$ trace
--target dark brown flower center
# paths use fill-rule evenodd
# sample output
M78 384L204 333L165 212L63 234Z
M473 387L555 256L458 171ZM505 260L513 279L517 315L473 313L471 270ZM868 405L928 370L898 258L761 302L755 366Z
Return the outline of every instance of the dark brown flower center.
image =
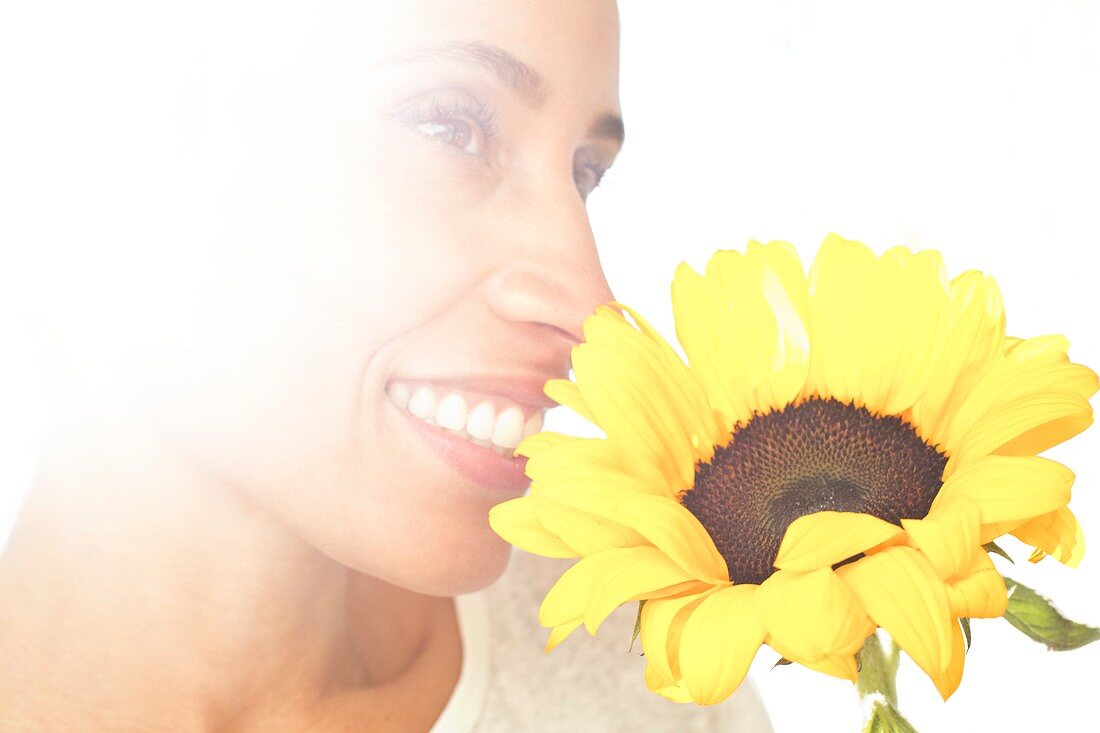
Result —
M897 417L883 417L834 399L815 399L765 415L758 415L736 430L728 446L717 450L710 463L696 465L695 486L683 495L683 504L702 522L729 566L730 579L737 583L761 583L774 572L773 563L787 526L800 516L824 510L868 513L898 525L902 518L924 518L942 484L941 477L948 456L923 441L908 423Z

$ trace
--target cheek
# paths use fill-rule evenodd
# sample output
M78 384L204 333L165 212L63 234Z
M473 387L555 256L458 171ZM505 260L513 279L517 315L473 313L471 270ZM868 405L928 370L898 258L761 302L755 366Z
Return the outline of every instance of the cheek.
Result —
M467 287L455 247L456 231L448 231L427 201L410 200L414 176L395 159L364 160L362 137L340 138L334 129L314 129L289 153L281 153L280 139L293 137L291 129L269 139L239 139L240 146L216 146L226 157L211 161L201 186L211 191L204 216L215 224L211 231L197 232L188 270L162 282L151 337L140 345L145 396L165 425L225 456L254 454L253 463L274 459L284 472L293 458L306 467L306 456L354 458L366 370L387 345L431 318Z
M266 268L204 292L201 307L190 304L161 320L162 331L145 343L138 368L140 399L154 424L170 439L171 445L232 483L260 494L286 494L294 487L319 480L326 466L340 466L356 459L354 441L360 406L364 368L388 336L383 308L340 311L338 297L325 297Z
M188 282L164 287L155 337L142 344L142 358L134 361L141 398L151 423L178 454L257 500L309 542L341 562L394 582L436 593L478 588L502 570L508 547L488 530L486 506L437 499L440 477L396 462L409 448L395 444L382 386L413 345L431 343L417 332L426 323L463 303L484 275L471 214L469 179L459 168L425 186L424 169L445 152L411 141L373 146L374 153L362 155L363 138L347 139L327 129L307 138L326 142L285 162L297 175L278 175L276 184L255 173L274 148L237 151L244 159L210 174L211 189L218 193L218 229Z

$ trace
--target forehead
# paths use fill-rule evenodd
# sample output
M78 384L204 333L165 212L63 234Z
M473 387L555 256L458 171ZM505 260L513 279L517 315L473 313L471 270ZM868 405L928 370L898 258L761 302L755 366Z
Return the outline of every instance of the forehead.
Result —
M617 109L618 63L618 17L614 0L475 0L458 3L448 0L413 0L396 3L364 3L354 27L367 54L375 61L457 43L497 47L524 63L544 79L550 97L567 93L570 98L613 110Z

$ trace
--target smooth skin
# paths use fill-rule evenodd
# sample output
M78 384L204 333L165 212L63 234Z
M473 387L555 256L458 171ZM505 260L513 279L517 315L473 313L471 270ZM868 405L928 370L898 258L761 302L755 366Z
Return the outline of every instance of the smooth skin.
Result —
M128 181L135 195L155 203L156 216L109 195L83 230L99 262L125 263L82 273L64 293L42 287L39 304L58 390L56 420L0 565L0 731L427 731L452 693L463 657L451 596L487 586L505 569L509 548L487 527L487 510L504 497L472 484L425 448L384 393L388 380L478 377L563 377L584 317L612 297L601 271L584 200L621 145L618 97L618 19L613 1L428 0L238 11L226 3L210 18L188 18L188 64L181 64L178 103L139 121L165 160L121 147L112 158L154 176ZM111 83L111 75L87 74L96 83ZM158 52L143 35L141 54Z

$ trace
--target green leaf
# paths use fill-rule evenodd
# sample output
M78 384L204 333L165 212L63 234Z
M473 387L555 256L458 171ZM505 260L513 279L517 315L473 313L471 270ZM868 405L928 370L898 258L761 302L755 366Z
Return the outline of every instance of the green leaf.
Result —
M888 657L876 633L867 638L858 656L860 669L857 681L857 690L862 698L875 694L881 694L893 706L897 707L896 675L901 656L894 648Z
M871 715L862 733L917 733L916 729L891 705L882 701L876 701L872 708Z
M1065 651L1079 648L1100 639L1100 629L1071 621L1062 616L1049 599L1012 579L1004 577L1009 596L1007 609L1003 618L1033 640L1043 643L1052 651Z
M994 542L990 542L982 545L983 549L992 554L996 554L1004 558L1013 564L1015 564L1013 559L1009 556L1007 552Z
M968 652L971 645L971 628L970 619L966 617L960 617L959 620L966 642L966 649Z
M641 600L639 603L638 610L634 627L628 652L632 652L633 647L640 633L641 619L642 610L644 606L645 600Z

